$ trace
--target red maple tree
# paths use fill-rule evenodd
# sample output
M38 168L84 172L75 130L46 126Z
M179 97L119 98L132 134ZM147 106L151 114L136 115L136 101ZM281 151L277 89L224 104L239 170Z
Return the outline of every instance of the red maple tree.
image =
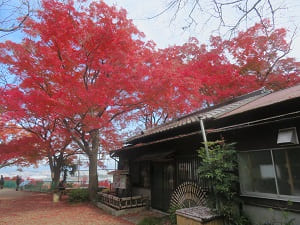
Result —
M28 126L43 118L51 117L47 122L58 120L70 137L87 155L89 159L89 191L91 199L95 198L98 183L97 172L97 157L100 147L104 150L118 143L116 129L123 126L124 119L132 116L130 112L134 109L138 108L150 89L146 77L148 69L147 62L148 47L140 40L143 36L126 16L126 11L107 6L104 2L95 3L76 9L73 1L63 2L52 0L45 0L35 19L26 20L25 37L21 43L15 43L8 41L1 45L1 62L10 65L10 72L16 75L20 82L16 87L11 87L10 93L7 98L16 98L23 102L18 104L19 110L10 113L12 119L18 118L22 120L29 109L32 114L33 121L28 121Z
M12 87L6 90L2 90L5 97L0 100L3 110L1 117L2 127L2 131L0 135L3 143L0 146L0 160L2 160L2 165L7 165L12 163L25 165L32 164L36 164L40 161L46 159L49 164L52 177L52 181L54 188L58 183L60 178L60 174L66 162L69 162L73 155L78 152L77 148L73 145L69 134L62 125L61 120L55 112L53 105L47 104L47 101L42 94L37 98L37 94L36 90L32 89L29 92L21 91L20 87ZM37 99L41 103L46 105L38 105Z
M196 38L192 38L186 43L180 46L171 46L165 49L161 49L157 50L153 47L152 59L150 61L153 83L157 83L156 88L153 93L154 98L152 98L153 104L144 106L141 110L140 120L146 129L165 122L181 115L200 108L209 106L252 91L260 88L264 86L272 90L282 89L296 84L300 82L299 72L300 70L300 63L295 58L287 57L291 49L291 41L287 42L287 32L285 28L274 29L268 20L263 20L263 24L256 24L245 31L241 32L234 38L230 40L223 40L220 36L211 37L209 45L200 44Z
M152 98L149 99L141 110L140 120L143 124L145 128L149 128L200 108L209 106L251 91L259 87L252 76L243 75L239 73L239 69L227 59L227 57L222 53L223 49L215 49L202 44L195 38L191 38L188 42L181 46L171 46L165 49L153 50L152 57L150 61L150 75L151 82L156 84L152 91Z
M97 156L100 150L104 151L120 145L118 131L123 128L130 119L135 119L142 115L149 127L157 124L153 118L162 122L200 107L204 107L247 92L266 84L270 88L277 82L281 88L299 81L297 62L270 50L279 46L288 51L285 40L285 31L280 29L266 38L260 35L263 28L257 25L230 41L224 41L219 37L212 38L210 46L200 45L196 38L181 46L174 46L164 49L156 49L154 42L144 43L142 34L126 16L126 11L107 6L104 2L93 2L89 5L83 5L78 9L73 1L44 0L36 16L26 21L25 36L21 43L7 42L0 44L0 62L9 65L9 71L19 79L15 86L8 86L1 104L7 108L1 116L8 121L17 121L25 130L36 134L42 144L46 146L47 152L59 149L72 141L89 157L89 191L91 200L95 198L98 184L97 169Z
M230 58L237 67L241 75L246 76L250 75L254 77L258 86L264 86L273 90L279 90L296 84L300 82L299 72L300 70L300 62L297 62L296 59L288 56L291 50L291 45L293 40L293 36L288 42L287 37L287 30L283 28L274 29L273 26L269 20L266 19L261 22L256 24L245 31L241 31L237 36L231 40L220 41L215 47L220 49L220 44L229 56L226 57Z

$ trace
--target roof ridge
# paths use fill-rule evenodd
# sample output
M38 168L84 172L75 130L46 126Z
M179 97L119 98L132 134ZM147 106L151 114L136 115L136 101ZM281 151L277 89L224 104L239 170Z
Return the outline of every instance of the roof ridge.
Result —
M180 121L194 116L198 114L202 114L208 112L209 112L227 105L231 104L257 96L257 97L263 94L268 94L272 92L272 91L267 89L263 87L259 89L243 95L233 98L227 100L223 102L210 107L209 107L192 112L174 119L170 121L157 126L152 128L146 129L142 134L136 135L132 137L127 139L126 142L137 139L143 136L147 136L156 133L155 130L158 130L163 127L167 127L172 124L176 124L176 122L180 122ZM237 108L233 107L230 107L233 109L229 111L231 111ZM171 129L172 129L171 126L170 128L166 128L166 130ZM222 110L219 111L222 112Z
M197 110L193 112L183 116L177 118L169 122L176 121L178 121L185 118L193 115L210 111L214 109L219 108L223 106L237 102L242 100L247 99L251 97L257 96L264 93L271 93L272 91L267 89L264 87L263 87L259 89L233 98L225 100L225 101L220 103L203 109Z

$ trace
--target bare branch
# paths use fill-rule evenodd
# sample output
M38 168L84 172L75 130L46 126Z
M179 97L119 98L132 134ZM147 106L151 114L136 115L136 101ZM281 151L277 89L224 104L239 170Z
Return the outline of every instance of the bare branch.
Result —
M6 10L11 10L11 12L6 12L9 14L1 21L0 22L0 32L9 33L17 30L21 28L24 23L29 16L30 14L30 4L28 0L23 0L19 6L12 6L14 7ZM0 3L0 7L1 11L5 10L5 7L8 5L9 1L4 2L3 0L1 5ZM17 14L22 13L23 10L25 10L24 14L18 18L14 19L15 14L18 12L19 13ZM15 25L13 21L15 21L18 20L18 21L17 25L16 23ZM6 25L7 25L7 27L3 27Z
M262 83L264 83L267 79L273 70L276 65L277 65L280 60L284 58L284 57L290 53L292 44L295 36L296 34L296 28L293 33L289 43L288 44L288 48L284 51L283 51L281 55L277 57L277 58L268 69L265 73L264 76Z
M153 16L146 18L148 19L152 19L157 17L167 12L171 12L172 14L170 21L174 23L176 18L186 18L186 26L183 27L184 31L194 25L200 24L208 26L208 22L216 22L219 24L217 30L223 28L229 32L230 36L244 23L248 24L248 20L252 22L256 22L267 16L272 22L273 26L275 26L275 20L277 11L282 8L275 4L274 1L268 0L252 0L254 1L246 0L196 0L170 0L166 8L161 11L157 14ZM227 18L228 12L233 12L235 15L229 19ZM201 15L198 14L202 11Z
M166 12L175 6L176 4L179 5L181 4L181 0L172 0L166 8L157 14L153 16L146 18L149 19L153 19L157 17L158 17Z

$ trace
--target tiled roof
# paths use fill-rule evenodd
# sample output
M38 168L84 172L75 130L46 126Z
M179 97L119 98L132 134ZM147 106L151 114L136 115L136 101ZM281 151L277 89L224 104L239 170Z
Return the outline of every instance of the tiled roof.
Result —
M221 117L226 117L244 112L267 106L288 100L298 98L300 97L300 84L295 86L278 91L274 92L271 94L262 97L255 100L232 111L230 111L222 115Z
M242 96L236 98L221 104L198 111L192 113L174 120L151 129L146 130L143 134L135 136L126 141L129 142L148 136L164 132L190 124L199 122L199 118L205 119L218 118L225 114L237 109L241 107L270 93L271 92L264 88L258 90Z

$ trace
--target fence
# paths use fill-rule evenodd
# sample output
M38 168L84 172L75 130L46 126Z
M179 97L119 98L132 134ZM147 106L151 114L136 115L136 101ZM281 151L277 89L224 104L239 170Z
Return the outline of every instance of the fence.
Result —
M119 210L124 209L139 207L147 206L149 200L147 197L141 196L136 196L119 198L119 197L110 194L102 193L98 193L99 201L102 203L112 207Z
M51 185L51 181L29 181L26 180L20 184L19 189L22 190L27 191L44 192L48 192L52 190ZM86 183L75 181L69 181L66 183L66 187L72 188L79 188L86 187L89 185ZM16 181L12 180L5 180L5 182L4 187L7 188L15 189L16 187Z
M28 191L45 192L47 192L51 190L51 182L49 181L37 181L33 183L29 183L24 185L20 185L20 189L23 190Z
M5 188L16 188L16 182L13 180L5 180L4 187Z

